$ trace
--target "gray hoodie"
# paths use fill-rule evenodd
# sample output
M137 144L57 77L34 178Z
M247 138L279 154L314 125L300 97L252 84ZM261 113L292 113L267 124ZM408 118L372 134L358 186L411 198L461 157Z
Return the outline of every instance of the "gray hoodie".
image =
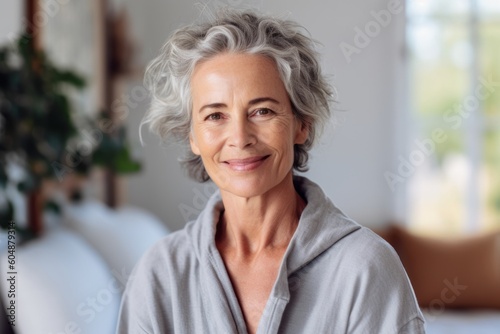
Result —
M336 208L318 185L303 177L295 176L294 181L295 188L307 203L295 232L284 255L277 278L259 323L258 334L271 333L357 333L361 334L374 333L388 334L395 333L425 333L424 320L416 301L410 282L396 253L388 244L368 229L357 224ZM223 205L218 191L211 198L197 220L189 223L180 231L168 235L149 250L137 265L128 284L123 298L117 334L156 333L212 333L216 334L247 333L244 318L223 261L214 242L216 227Z

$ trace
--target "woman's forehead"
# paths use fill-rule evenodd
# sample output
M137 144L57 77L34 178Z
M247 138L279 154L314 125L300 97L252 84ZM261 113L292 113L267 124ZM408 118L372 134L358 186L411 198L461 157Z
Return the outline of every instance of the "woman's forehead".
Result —
M201 63L196 66L191 79L193 98L196 99L211 95L223 97L225 95L244 95L246 93L252 96L257 95L272 95L281 98L285 97L287 94L274 61L266 56L261 55L239 54L222 54Z

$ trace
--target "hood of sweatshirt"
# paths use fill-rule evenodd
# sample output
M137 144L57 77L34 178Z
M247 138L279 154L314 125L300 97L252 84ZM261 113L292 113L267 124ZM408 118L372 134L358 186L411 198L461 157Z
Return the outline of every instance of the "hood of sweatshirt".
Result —
M290 298L289 277L296 271L307 265L340 240L362 227L349 218L340 210L336 207L319 186L305 177L294 176L293 182L296 190L307 203L301 215L298 225L283 257L277 277L267 304L265 313L273 315L263 317L259 326L266 333L273 333L277 332L281 317ZM223 330L235 333L247 333L244 318L223 261L215 243L216 225L224 208L221 197L220 192L216 191L209 199L205 208L196 220L186 225L186 230L197 258L203 269L201 287L205 296L206 304L212 315L214 330Z
M306 265L345 236L361 228L361 226L346 216L341 210L337 208L318 185L305 177L294 176L294 185L296 190L307 203L302 213L296 230L285 253L283 260L288 275ZM219 191L216 191L209 199L205 208L200 214L196 221L190 223L186 228L192 230L188 233L192 236L192 244L199 259L204 260L209 253L218 252L215 246L216 225L224 208Z

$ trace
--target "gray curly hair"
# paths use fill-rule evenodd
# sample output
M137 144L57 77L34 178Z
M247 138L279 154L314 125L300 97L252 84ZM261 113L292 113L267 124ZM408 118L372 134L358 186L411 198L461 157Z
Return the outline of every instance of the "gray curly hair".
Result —
M162 48L160 54L147 66L144 82L151 95L151 101L149 109L140 125L149 124L149 129L165 141L171 138L187 147L187 155L179 160L187 169L189 176L201 183L210 180L200 156L194 154L189 148L189 135L191 130L192 102L190 87L190 79L196 64L220 54L229 52L262 55L273 59L289 96L295 117L306 125L309 135L304 144L296 144L294 148L294 159L293 168L299 171L307 171L308 153L321 133L331 114L330 109L334 91L321 72L318 60L318 54L314 48L314 41L307 34L302 32L304 28L292 21L279 19L254 13L250 11L240 12L226 9L217 13L216 17L212 21L188 26L175 31Z

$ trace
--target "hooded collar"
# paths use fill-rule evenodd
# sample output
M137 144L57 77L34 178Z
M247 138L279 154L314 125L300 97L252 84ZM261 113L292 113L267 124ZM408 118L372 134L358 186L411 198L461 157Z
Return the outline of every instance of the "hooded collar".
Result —
M333 204L318 185L304 177L294 176L294 185L296 190L307 203L302 213L296 230L286 250L274 285L259 324L258 333L277 333L281 319L287 304L290 299L290 290L288 277L297 270L305 266L345 236L361 228L358 224L348 218L337 208ZM216 191L211 197L196 221L189 223L185 229L189 236L195 253L202 268L202 275L201 286L204 300L213 320L209 324L214 332L247 333L245 321L222 258L215 243L216 226L224 209L220 193ZM215 280L209 279L212 276Z
M296 190L307 203L302 213L296 230L285 253L283 261L286 265L288 275L306 265L345 236L361 228L361 226L346 216L341 210L337 208L317 184L302 176L294 176L294 185ZM185 227L191 232L190 234L197 258L204 261L207 255L220 256L215 244L216 227L224 208L220 193L218 189L209 199L205 208L200 214L196 221Z

